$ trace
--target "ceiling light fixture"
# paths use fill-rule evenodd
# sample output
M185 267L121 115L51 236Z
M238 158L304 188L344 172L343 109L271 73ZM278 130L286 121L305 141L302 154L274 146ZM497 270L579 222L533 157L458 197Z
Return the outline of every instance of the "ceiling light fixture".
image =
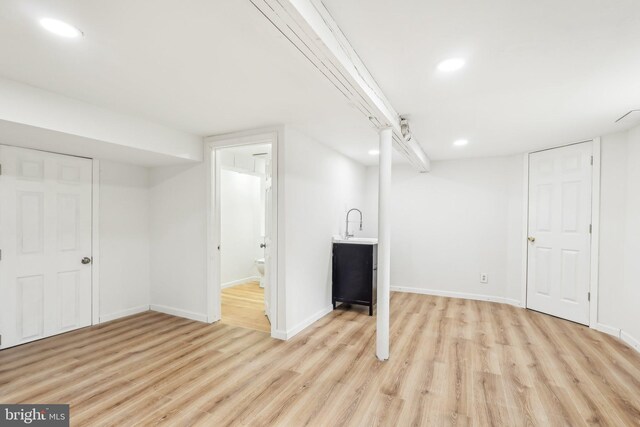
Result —
M82 36L83 33L78 29L62 21L56 19L48 18L42 18L39 22L41 26L50 32L57 35L61 37L70 38L76 38Z
M379 150L375 149L373 149L368 151L368 154L374 156L379 155Z
M468 140L464 139L459 139L453 142L454 147L455 146L464 146L468 144Z
M446 72L451 72L456 71L460 69L464 66L466 62L463 58L451 58L443 61L439 63L437 67L439 71Z

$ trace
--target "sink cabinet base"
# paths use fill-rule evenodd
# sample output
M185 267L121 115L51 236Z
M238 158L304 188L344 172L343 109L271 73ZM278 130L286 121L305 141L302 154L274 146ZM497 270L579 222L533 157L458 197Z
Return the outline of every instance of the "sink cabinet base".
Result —
M334 310L339 303L369 306L369 315L373 316L373 308L376 302L377 292L377 245L344 244L334 243L332 258L332 302Z

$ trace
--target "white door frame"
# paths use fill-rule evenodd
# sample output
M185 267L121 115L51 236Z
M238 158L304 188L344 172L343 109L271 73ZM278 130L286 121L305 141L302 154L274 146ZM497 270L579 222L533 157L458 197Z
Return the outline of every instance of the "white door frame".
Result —
M209 137L205 138L205 158L207 174L207 320L210 324L221 319L221 298L220 255L219 247L221 239L220 204L220 167L217 167L216 150L221 148L264 143L270 143L272 147L272 193L271 238L270 295L269 303L271 322L271 336L275 338L282 338L278 331L279 317L278 296L284 294L281 283L278 279L280 261L278 255L278 243L280 235L278 208L282 201L280 193L279 171L281 167L281 151L279 145L283 140L283 128L269 128Z
M590 251L591 251L590 264L590 278L589 327L598 329L598 299L599 277L599 248L600 184L601 178L600 174L601 160L601 138L597 137L592 140L581 141L576 143L557 146L547 149L534 151L526 153L523 158L524 166L524 173L523 186L524 190L523 205L523 212L524 218L522 236L522 252L523 256L522 267L522 273L521 306L527 309L528 253L529 246L527 243L529 216L528 218L529 204L529 158L531 154L539 152L588 142L592 142L592 154L593 158L592 181L591 218L592 227Z
M100 199L100 162L96 159L92 159L92 256L92 326L101 323L100 318L100 266L100 236L99 232L100 226L100 217L99 213Z
M92 200L92 210L91 214L92 218L91 245L92 270L91 275L91 313L92 325L96 325L100 323L100 284L99 267L100 263L99 248L99 221L100 217L99 213L100 175L100 164L98 159L89 158L92 162L92 192L91 196ZM39 151L43 152L87 159L87 157L61 152L56 152L3 143L1 145L28 150Z

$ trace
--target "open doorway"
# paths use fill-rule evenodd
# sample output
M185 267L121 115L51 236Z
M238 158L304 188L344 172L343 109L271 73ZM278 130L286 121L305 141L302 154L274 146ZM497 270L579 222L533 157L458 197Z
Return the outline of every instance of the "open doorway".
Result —
M265 276L266 205L271 185L270 173L271 163L271 144L252 144L218 149L218 154L220 161L220 217L221 224L220 245L221 318L223 323L262 331L270 333L268 293L270 288L269 281Z
M271 333L275 330L276 302L276 265L277 208L276 197L275 157L276 133L243 137L213 138L209 141L211 167L211 189L210 246L211 250L210 265L210 321L218 321L235 326Z

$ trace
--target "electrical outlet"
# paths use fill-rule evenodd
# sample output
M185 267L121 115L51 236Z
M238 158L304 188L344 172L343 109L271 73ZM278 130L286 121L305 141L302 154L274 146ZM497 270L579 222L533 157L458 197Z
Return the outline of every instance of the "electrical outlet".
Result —
M480 273L480 282L483 283L488 283L488 274L486 273Z

